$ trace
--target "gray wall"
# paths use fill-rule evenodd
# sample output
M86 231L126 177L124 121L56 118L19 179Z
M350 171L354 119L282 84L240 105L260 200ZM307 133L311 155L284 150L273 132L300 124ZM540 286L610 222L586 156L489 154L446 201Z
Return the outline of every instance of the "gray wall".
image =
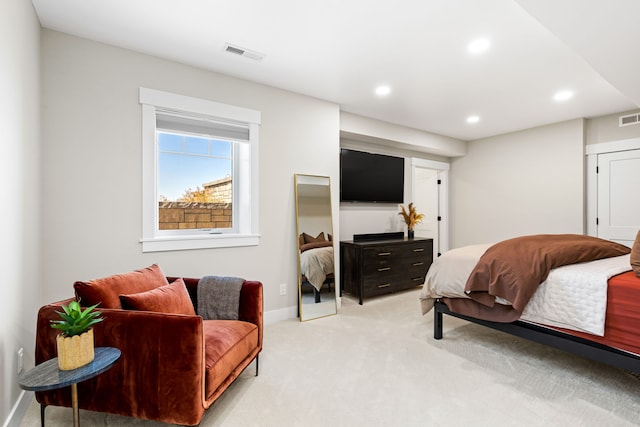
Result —
M158 263L166 274L188 277L198 277L209 274L238 276L262 281L265 287L265 310L275 312L297 306L297 265L293 179L294 172L330 176L335 183L338 179L339 108L333 104L145 55L48 30L42 30L43 83L42 94L43 109L44 219L43 261L45 301L56 300L73 295L72 281L100 277ZM141 109L137 99L140 86L192 96L262 111L262 124L260 130L260 217L261 244L254 247L148 253L141 253ZM287 295L279 296L280 283L287 283ZM334 188L334 205L337 214L337 188ZM76 206L75 214L69 215L69 205Z
M633 110L586 120L586 144L592 144L622 140L640 137L640 124L619 127L619 116L622 116L634 113L640 113L640 110Z
M0 127L2 131L2 144L0 158L0 200L4 201L0 213L0 223L2 227L2 256L0 260L0 270L3 276L2 293L0 301L0 422L4 425L17 426L25 409L19 403L28 404L28 399L19 399L24 396L18 386L17 375L17 350L24 348L24 367L29 368L34 365L33 359L35 338L35 314L40 302L39 293L41 288L39 232L40 228L40 146L39 35L40 27L30 2L19 0L3 1L0 16Z
M451 248L478 243L487 243L521 235L544 233L584 233L584 166L583 119L569 121L470 142L467 155L453 160L450 177L451 205Z

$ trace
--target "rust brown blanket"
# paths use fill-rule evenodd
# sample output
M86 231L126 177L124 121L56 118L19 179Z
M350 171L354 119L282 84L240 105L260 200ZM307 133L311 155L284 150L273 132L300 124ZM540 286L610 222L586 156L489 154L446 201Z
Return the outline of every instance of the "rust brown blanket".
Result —
M492 246L483 254L466 282L465 292L473 300L487 307L493 307L497 296L512 302L511 310L515 310L518 318L540 284L545 281L551 269L561 266L628 254L631 248L617 243L589 236L568 234L560 235L537 235L520 237L503 241Z

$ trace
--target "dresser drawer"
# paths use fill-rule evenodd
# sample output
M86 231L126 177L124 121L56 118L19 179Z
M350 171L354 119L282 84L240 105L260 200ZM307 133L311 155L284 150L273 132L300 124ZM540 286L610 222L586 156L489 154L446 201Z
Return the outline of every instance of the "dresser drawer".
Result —
M397 260L401 259L404 255L402 250L397 246L383 246L377 247L367 248L363 250L363 265L376 265L380 264L385 265L392 263Z
M403 283L397 286L401 289L405 289L417 286L420 286L424 284L424 282L426 275L426 271L425 274L416 274L408 276L401 282Z
M421 243L412 243L402 246L404 247L399 248L403 257L419 257L432 254L432 243L419 242Z
M362 275L365 280L378 277L387 277L398 274L402 273L403 269L406 269L407 265L400 260L388 260L373 264L367 264L363 265L362 270Z
M365 282L364 289L364 296L367 297L385 294L395 292L402 287L403 278L396 277L391 280L376 280Z

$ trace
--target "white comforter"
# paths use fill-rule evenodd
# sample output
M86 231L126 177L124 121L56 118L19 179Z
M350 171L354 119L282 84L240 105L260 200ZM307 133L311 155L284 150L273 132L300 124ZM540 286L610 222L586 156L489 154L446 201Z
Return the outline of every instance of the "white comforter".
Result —
M309 282L319 291L321 290L323 284L326 279L327 275L334 273L334 255L333 246L332 246L310 249L303 252L300 255L301 274L305 276Z
M615 257L561 267L551 270L546 281L541 284L532 298L524 309L521 319L527 321L585 332L600 336L604 335L604 326L607 296L607 282L610 277L631 270L629 255ZM468 298L464 291L467 279L481 256L492 245L484 244L463 247L449 251L435 260L428 272L420 296L423 315L433 308L434 300L439 297ZM508 301L496 299L498 303L509 305Z

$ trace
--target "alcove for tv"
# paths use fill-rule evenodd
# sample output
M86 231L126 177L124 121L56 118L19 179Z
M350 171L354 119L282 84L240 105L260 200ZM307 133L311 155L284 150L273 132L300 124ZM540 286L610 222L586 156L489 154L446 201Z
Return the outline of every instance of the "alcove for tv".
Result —
M349 202L390 203L404 203L404 168L405 162L404 158L346 149L341 149L340 156L340 202Z

